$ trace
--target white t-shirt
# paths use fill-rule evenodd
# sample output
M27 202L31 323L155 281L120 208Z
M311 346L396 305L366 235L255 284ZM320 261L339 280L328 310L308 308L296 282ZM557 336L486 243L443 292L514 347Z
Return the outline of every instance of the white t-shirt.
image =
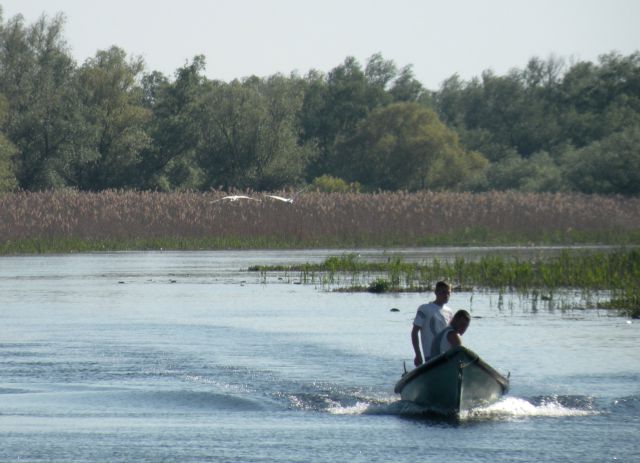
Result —
M449 326L443 330L436 336L432 345L430 353L430 357L434 357L448 351L452 346L447 337L449 333L454 331L453 327Z
M421 344L425 362L430 355L432 343L438 333L447 327L453 317L451 309L446 305L440 306L432 302L418 307L416 316L414 320L414 325L420 328Z

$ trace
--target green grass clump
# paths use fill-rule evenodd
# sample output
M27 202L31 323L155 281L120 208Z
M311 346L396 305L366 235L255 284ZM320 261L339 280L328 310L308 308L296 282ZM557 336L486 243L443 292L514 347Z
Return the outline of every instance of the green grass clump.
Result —
M391 258L384 262L367 262L359 260L355 254L328 257L324 262L314 264L267 266L255 266L248 269L252 271L269 271L346 273L385 273L392 286L406 285L412 282L416 282L423 286L428 283L440 279L451 281L457 286L476 286L495 289L564 288L587 288L595 290L621 288L640 280L640 249L609 252L580 252L562 251L558 256L545 259L537 258L526 260L495 255L485 255L476 260L466 260L460 257L451 262L435 259L426 263L406 262L399 258Z
M386 293L391 291L393 287L392 283L388 280L383 278L378 278L369 284L367 290L372 293Z
M610 300L599 304L599 306L603 308L617 310L621 315L630 317L636 319L640 319L640 288L637 284L635 285L630 284L627 286L613 291Z

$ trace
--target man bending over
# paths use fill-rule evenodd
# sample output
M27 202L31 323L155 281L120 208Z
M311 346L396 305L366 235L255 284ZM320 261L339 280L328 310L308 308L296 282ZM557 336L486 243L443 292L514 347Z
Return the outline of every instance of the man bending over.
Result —
M458 310L454 316L449 325L436 336L432 344L430 352L430 357L432 358L445 352L454 347L462 345L461 337L467 329L470 323L471 318L469 313L465 310Z

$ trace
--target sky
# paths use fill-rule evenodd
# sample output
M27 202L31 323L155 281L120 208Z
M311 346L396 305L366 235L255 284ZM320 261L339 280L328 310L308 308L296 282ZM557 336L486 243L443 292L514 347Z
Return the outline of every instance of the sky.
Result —
M303 75L313 68L326 73L352 55L363 65L372 54L379 53L399 66L412 65L415 77L427 88L436 90L445 79L457 73L464 79L470 79L488 69L502 75L514 68L523 68L531 57L565 59L568 64L577 61L596 61L600 55L614 51L627 55L640 49L640 0L268 0L0 0L5 21L20 13L30 25L44 13L49 17L62 12L66 18L65 37L73 55L80 64L100 51L117 45L131 56L142 56L148 71L159 71L170 77L196 55L206 56L206 77L228 81L253 75L263 76L296 72Z

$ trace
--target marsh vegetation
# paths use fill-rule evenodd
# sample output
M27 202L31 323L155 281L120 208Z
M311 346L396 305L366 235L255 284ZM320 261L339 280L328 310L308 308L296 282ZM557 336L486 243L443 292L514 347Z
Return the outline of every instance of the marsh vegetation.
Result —
M512 292L526 297L535 305L542 303L559 306L580 305L584 308L599 307L617 309L621 314L636 317L640 317L640 250L635 248L627 250L623 249L609 252L595 252L586 250L562 251L555 257L523 259L490 254L474 259L459 257L449 260L433 259L427 262L408 262L398 257L389 257L386 262L368 262L360 260L356 253L329 257L323 263L285 266L252 266L249 271L259 272L265 281L269 274L275 272L280 273L290 280L333 288L339 291L400 292L431 291L434 281L448 280L457 288L465 291L488 290L499 293Z
M442 245L493 245L568 244L583 243L632 244L640 242L640 199L597 195L502 192L479 193L423 192L412 193L396 192L369 194L304 192L291 203L284 203L254 192L247 194L257 200L219 201L226 193L215 191L206 193L188 192L163 193L124 191L108 191L97 193L60 190L48 192L25 192L0 195L0 253L151 249L176 249L343 248Z

